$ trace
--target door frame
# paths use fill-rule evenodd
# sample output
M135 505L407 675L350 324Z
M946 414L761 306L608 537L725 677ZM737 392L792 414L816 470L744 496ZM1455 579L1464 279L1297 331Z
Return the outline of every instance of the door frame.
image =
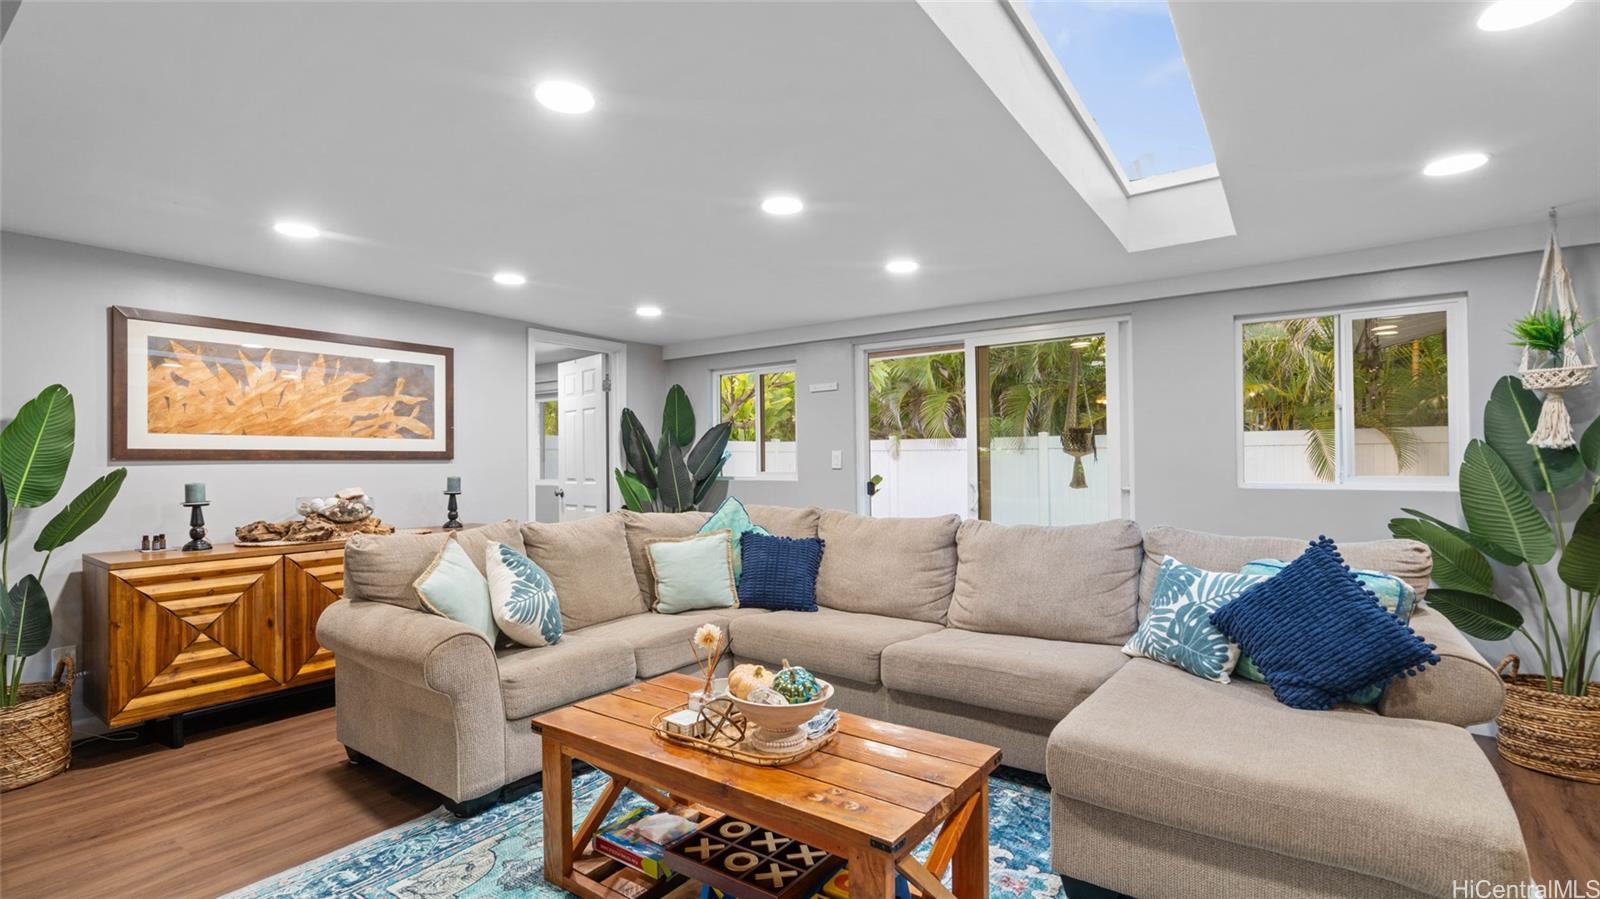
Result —
M974 357L969 348L974 344L1021 343L1075 336L1086 333L1106 333L1108 370L1107 389L1108 416L1122 435L1114 448L1114 483L1120 482L1121 514L1131 520L1135 515L1133 448L1132 315L1122 315L995 328L964 329L858 343L854 347L855 400L852 412L856 439L855 486L858 513L870 516L872 507L863 487L871 474L870 434L868 424L869 387L868 370L870 356L874 353L961 344L965 350L968 414L968 517L976 517L977 496L976 429L969 416L974 407Z
M537 459L539 417L538 413L535 380L537 342L541 341L607 355L606 371L612 379L607 401L607 425L608 467L619 468L623 465L620 440L613 438L621 432L621 414L626 405L627 344L620 342L532 327L527 330L527 346L525 380L527 403L527 429L525 451L525 470L527 475L526 520L535 520L535 503L539 480L535 472L542 473L542 460ZM619 489L612 479L607 481L607 512L622 507Z

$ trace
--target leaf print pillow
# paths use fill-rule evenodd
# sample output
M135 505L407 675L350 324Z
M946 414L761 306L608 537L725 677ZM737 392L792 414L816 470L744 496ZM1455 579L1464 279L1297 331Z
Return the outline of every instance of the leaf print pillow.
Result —
M1228 683L1240 656L1240 647L1210 623L1210 614L1255 585L1269 579L1267 575L1207 571L1168 557L1159 569L1148 615L1134 635L1121 650L1129 656L1150 658L1220 683Z
M486 571L493 617L502 632L521 645L537 647L555 644L561 639L563 630L559 604L555 590L546 572L521 552L505 544L489 541L486 550Z

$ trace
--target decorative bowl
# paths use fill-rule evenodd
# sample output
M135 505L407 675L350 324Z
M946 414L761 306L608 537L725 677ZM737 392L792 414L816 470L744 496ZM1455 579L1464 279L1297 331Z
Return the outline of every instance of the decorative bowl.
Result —
M750 702L730 694L726 696L752 724L772 733L792 731L799 728L818 714L833 696L834 690L830 683L819 678L817 682L821 690L817 698L806 703L777 705L769 705Z

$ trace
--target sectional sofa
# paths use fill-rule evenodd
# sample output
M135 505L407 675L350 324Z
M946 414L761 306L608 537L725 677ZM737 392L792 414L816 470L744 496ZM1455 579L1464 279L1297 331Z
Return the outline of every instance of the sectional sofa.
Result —
M557 645L542 648L494 647L472 629L420 610L410 585L447 538L440 535L354 536L346 550L346 597L323 613L317 636L337 657L337 736L356 759L372 758L440 792L458 813L469 813L526 788L541 764L531 716L629 683L694 666L688 636L705 621L725 626L736 660L804 665L833 682L841 709L997 745L1008 765L1046 774L1052 789L1052 858L1071 895L1363 897L1449 896L1460 881L1523 882L1530 874L1518 822L1485 755L1463 727L1495 717L1504 696L1495 672L1447 621L1423 604L1410 623L1439 649L1440 665L1389 687L1378 707L1306 713L1279 704L1264 685L1239 681L1224 686L1119 650L1134 630L1166 556L1213 570L1234 570L1257 558L1294 558L1305 544L1295 539L1225 537L1160 526L1142 534L1132 521L1049 528L942 519L875 519L838 511L751 505L751 520L777 535L825 539L815 613L730 609L663 615L649 611L654 588L644 551L648 539L692 535L707 515L618 513L568 524L502 523L456 534L475 560L487 540L520 541L556 586L567 633ZM1351 566L1389 571L1425 592L1432 561L1418 542L1388 540L1340 545Z

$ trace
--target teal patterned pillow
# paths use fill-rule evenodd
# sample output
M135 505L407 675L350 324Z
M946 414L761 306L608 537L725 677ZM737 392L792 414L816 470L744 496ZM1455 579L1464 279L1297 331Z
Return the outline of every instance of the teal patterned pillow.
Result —
M742 502L731 496L726 498L703 526L699 529L699 533L709 533L719 530L729 530L731 534L734 578L736 584L742 574L742 553L741 536L748 531L763 535L771 535L768 531L752 522Z
M1378 598L1379 604L1403 624L1408 623L1417 603L1416 590L1403 580L1391 574L1370 570L1351 569L1351 574ZM1277 559L1264 559L1250 562L1241 569L1241 573L1247 574L1273 576L1287 567L1288 563ZM1247 680L1266 683L1265 676L1248 655L1242 655L1236 667L1236 673ZM1358 705L1375 706L1383 692L1382 686L1372 685L1354 694L1347 701Z
M1240 648L1209 622L1211 614L1253 586L1268 579L1261 575L1207 571L1168 557L1159 569L1148 615L1121 651L1128 655L1148 658L1178 667L1195 675L1226 684L1239 658Z
M522 553L506 544L489 541L486 550L486 568L493 616L501 631L519 644L532 647L546 646L558 643L564 633L557 594L546 572Z

